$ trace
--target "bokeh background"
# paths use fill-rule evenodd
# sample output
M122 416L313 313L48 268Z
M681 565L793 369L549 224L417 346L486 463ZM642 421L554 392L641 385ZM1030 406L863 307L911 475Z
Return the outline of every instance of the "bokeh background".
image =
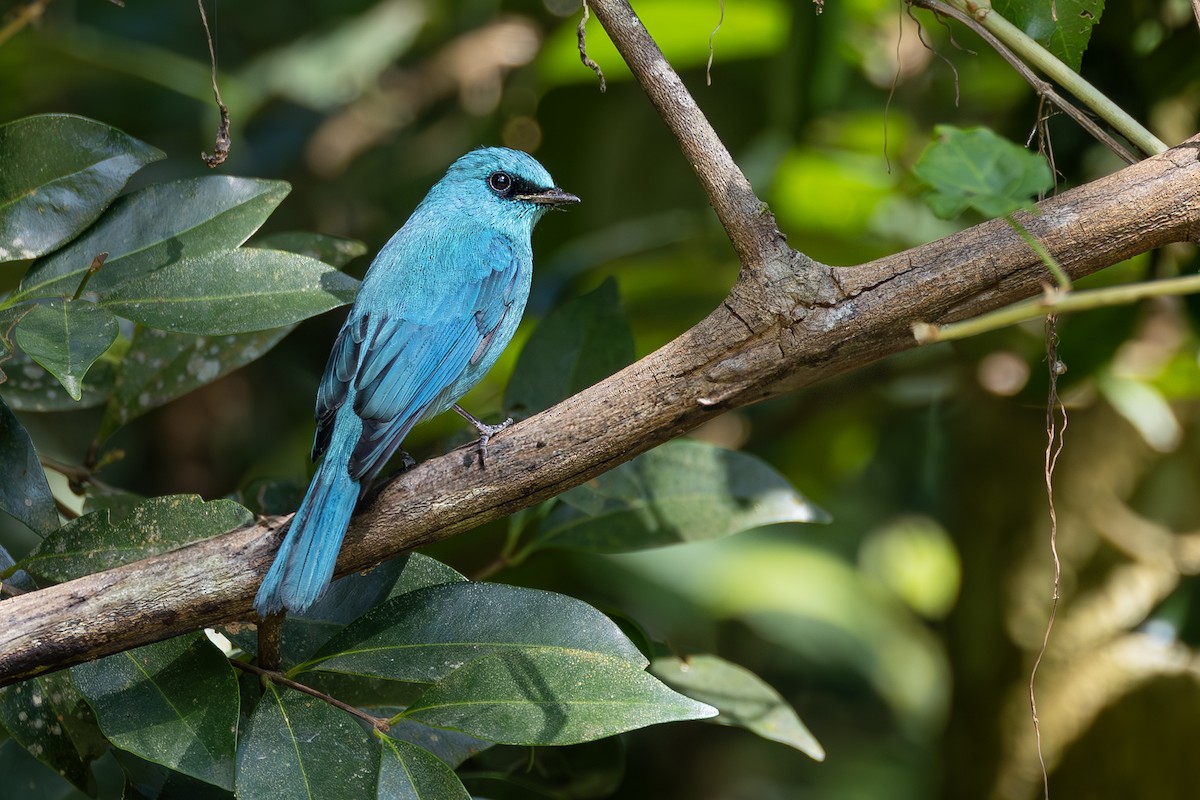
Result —
M959 342L916 349L826 384L717 419L693 435L762 456L833 517L831 525L765 527L730 539L610 558L543 552L492 579L565 591L639 624L680 652L713 651L762 675L793 704L829 753L824 764L740 730L695 723L654 728L566 753L575 779L553 796L726 800L793 798L1035 798L1042 789L1028 704L1028 674L1049 614L1052 569L1043 469L1047 380L1042 326L1036 323ZM325 0L218 3L208 8L234 141L224 173L289 180L294 189L262 232L305 229L359 239L377 251L449 162L471 147L499 143L532 151L584 204L543 221L535 237L536 279L524 327L500 364L465 403L478 414L501 415L503 390L525 336L549 310L614 278L641 356L676 336L718 304L737 274L732 251L684 160L593 18L588 27L590 53L606 74L607 93L577 57L575 0ZM1043 746L1055 797L1195 797L1200 771L1192 750L1200 732L1200 600L1194 575L1200 568L1199 304L1175 298L1074 316L1059 325L1069 426L1056 480L1064 601L1037 684ZM708 50L723 9L717 0L642 0L634 4L795 247L824 262L849 266L929 241L979 220L940 221L927 210L910 169L938 124L985 125L1020 143L1028 140L1040 108L1026 85L970 33L885 0L831 0L820 9L802 0L730 0ZM216 125L206 41L195 4L55 0L39 21L0 44L0 122L47 111L81 114L120 128L169 154L135 177L131 187L202 172ZM111 441L124 455L103 471L106 482L144 494L231 495L260 477L306 482L315 386L344 311L308 321L258 362L133 422ZM1200 128L1200 46L1188 0L1143 0L1106 7L1083 62L1084 75L1171 145ZM93 410L20 415L44 454L80 464L100 416ZM1117 170L1120 163L1062 117L1049 122L1062 188ZM1096 286L1197 271L1196 247L1183 244L1120 264L1082 283ZM495 559L506 531L501 522L430 550L470 575ZM417 430L405 445L418 459L468 438L450 414ZM18 557L34 543L10 523L0 539ZM462 769L489 796L509 796L482 778L487 763ZM6 3L6 21L29 4ZM361 276L368 257L346 268Z

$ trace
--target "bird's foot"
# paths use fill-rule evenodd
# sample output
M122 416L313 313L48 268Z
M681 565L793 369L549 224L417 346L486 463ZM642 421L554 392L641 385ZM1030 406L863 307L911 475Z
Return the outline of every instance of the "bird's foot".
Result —
M477 429L480 435L477 444L481 466L486 459L488 443L493 436L514 424L514 419L510 417L498 424L489 424L481 421L456 404L452 407Z

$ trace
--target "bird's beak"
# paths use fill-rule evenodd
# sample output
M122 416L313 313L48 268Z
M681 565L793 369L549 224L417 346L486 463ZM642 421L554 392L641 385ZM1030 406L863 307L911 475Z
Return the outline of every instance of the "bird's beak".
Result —
M515 199L538 204L554 206L581 203L580 198L557 187L552 188L529 194L517 195Z

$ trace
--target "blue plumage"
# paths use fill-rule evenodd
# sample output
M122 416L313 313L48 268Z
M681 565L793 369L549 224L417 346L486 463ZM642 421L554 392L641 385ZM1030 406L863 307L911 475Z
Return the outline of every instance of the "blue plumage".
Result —
M351 311L336 340L317 393L313 459L322 460L254 602L260 616L284 609L302 613L322 595L331 579L340 547L354 507L413 426L448 409L489 371L517 328L528 296L532 270L531 233L537 221L551 206L579 202L577 198L557 188L548 172L531 155L504 148L485 148L469 153L455 162L376 257L363 281Z

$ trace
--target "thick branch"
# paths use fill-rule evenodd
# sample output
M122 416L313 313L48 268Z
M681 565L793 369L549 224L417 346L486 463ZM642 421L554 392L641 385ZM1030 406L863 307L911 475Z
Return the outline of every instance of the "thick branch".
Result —
M944 323L964 319L1038 293L1047 275L1035 253L1000 219L930 244L854 268L826 268L787 250L745 269L727 299L694 329L612 377L493 438L486 468L479 467L473 450L459 450L416 466L383 489L354 519L339 559L339 575L367 568L400 552L452 536L560 493L720 414L854 369L916 344L908 328L914 321ZM146 560L0 602L0 685L212 624L252 618L252 597L273 556L285 519L274 519ZM1042 214L1020 219L1074 279L1163 244L1200 238L1200 136L1177 148L1041 204ZM757 232L756 259L780 241L768 214L741 193L749 188L724 150L709 152L710 140L701 159L688 153L729 230ZM608 28L622 52L643 50L647 35L639 24ZM634 59L630 64L648 86L665 80L661 66ZM621 2L592 0L593 9L607 26ZM740 201L726 207L721 187L734 186Z

